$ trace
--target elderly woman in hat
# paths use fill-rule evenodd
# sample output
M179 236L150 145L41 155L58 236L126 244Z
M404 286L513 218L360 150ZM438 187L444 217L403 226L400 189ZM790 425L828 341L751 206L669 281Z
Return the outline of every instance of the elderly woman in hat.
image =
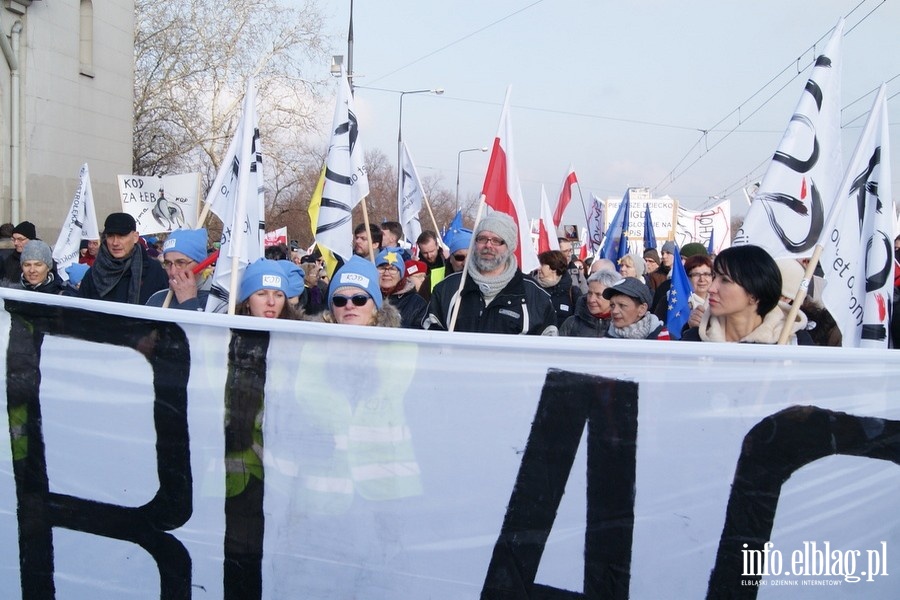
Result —
M238 298L239 302L236 308L236 314L267 318L286 319L293 320L299 317L288 301L288 275L284 270L279 261L261 258L251 264L246 268L241 281Z
M54 263L51 250L47 244L39 240L29 240L24 244L20 261L22 270L20 280L22 287L27 290L52 294L59 294L64 290L61 280L54 272Z
M171 291L173 297L167 307L184 310L204 311L212 282L212 267L200 272L195 272L199 264L207 258L207 247L208 235L206 229L201 228L196 230L184 229L172 231L163 244L163 265L169 280L169 288L154 293L146 302L147 306L162 307Z
M649 288L643 281L633 277L626 277L603 290L603 297L610 302L610 325L605 337L625 339L655 339L666 340L670 339L669 333L662 322L654 314L649 311L649 304L652 300Z
M577 301L574 314L563 323L559 331L559 336L584 337L605 337L610 323L610 302L602 296L606 288L621 280L623 278L617 271L602 269L592 274L587 280L588 292Z
M401 316L401 328L421 328L421 323L427 308L427 303L417 292L415 285L406 275L406 269L400 247L384 248L376 257L375 264L379 274L379 286L385 300L397 308Z
M321 316L323 321L332 323L368 326L399 327L401 320L399 311L391 304L383 302L383 295L379 286L380 274L373 263L354 254L334 275L329 286L327 309Z

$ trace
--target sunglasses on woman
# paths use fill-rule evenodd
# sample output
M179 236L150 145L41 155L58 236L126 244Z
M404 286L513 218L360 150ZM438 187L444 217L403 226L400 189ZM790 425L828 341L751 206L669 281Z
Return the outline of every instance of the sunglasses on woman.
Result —
M352 302L353 306L360 307L366 305L370 298L368 295L362 294L358 294L350 297L346 296L338 295L333 296L332 303L334 307L342 308L346 306L348 302Z

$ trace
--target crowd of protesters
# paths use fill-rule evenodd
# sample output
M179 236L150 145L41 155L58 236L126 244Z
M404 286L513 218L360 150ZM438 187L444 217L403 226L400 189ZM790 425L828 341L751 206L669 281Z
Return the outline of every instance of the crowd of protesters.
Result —
M411 244L405 242L401 224L394 221L354 228L352 258L341 263L329 279L320 251L305 252L296 244L268 247L264 257L246 267L238 286L236 313L250 316L355 325L491 333L633 339L705 341L775 344L786 327L791 344L841 346L840 330L820 301L822 281L813 279L807 298L787 326L791 304L805 274L802 260L776 259L757 246L734 246L710 257L702 244L690 243L678 249L673 241L619 258L618 265L606 259L580 261L575 257L570 239L559 237L560 249L539 253L540 269L523 274L516 258L518 231L513 219L495 211L481 219L474 231L459 228L442 237L427 229ZM0 225L0 286L45 293L184 310L206 311L215 266L206 229L173 231L163 240L138 235L134 218L126 213L112 213L106 218L100 240L83 240L78 262L67 266L62 278L49 248L29 221ZM689 317L676 336L666 326L674 261L679 254L690 283ZM899 319L892 320L892 347L900 347ZM900 299L900 267L896 268L894 308ZM895 258L900 262L900 235L895 241Z

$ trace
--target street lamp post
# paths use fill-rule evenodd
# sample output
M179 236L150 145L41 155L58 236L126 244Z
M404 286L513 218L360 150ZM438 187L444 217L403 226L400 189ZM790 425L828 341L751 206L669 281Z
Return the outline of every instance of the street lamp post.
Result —
M402 169L401 165L402 159L402 118L403 96L407 94L413 94L432 93L436 95L440 95L444 92L443 88L435 88L433 89L426 89L406 91L401 91L399 101L398 136L398 152L397 175L398 197L398 210L402 196Z
M471 152L476 151L485 152L489 151L487 147L483 147L479 148L472 148L460 150L458 153L457 171L456 190L456 203L457 213L460 209L459 197L460 175L460 164L461 154L467 152Z

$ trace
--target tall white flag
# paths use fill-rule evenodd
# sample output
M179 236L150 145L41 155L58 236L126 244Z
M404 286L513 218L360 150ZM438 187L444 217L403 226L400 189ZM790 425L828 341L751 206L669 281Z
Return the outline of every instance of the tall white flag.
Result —
M763 247L774 257L810 257L819 238L839 185L842 166L840 128L840 91L841 61L840 50L844 24L842 18L835 28L822 54L818 57L800 100L745 218L733 241L733 245L753 244Z
M54 247L52 256L56 263L59 275L63 280L68 281L68 276L64 268L78 262L81 239L96 240L100 238L98 225L93 200L88 166L86 162L81 168L79 178L79 184L74 196L71 206Z
M829 218L821 261L827 283L821 298L841 330L844 347L888 347L890 315L893 291L893 224L894 204L891 189L888 112L884 86L882 84L855 150L836 201L834 218Z
M230 290L235 289L246 266L263 256L265 232L264 186L263 168L259 139L255 81L251 78L248 83L243 102L241 119L206 201L210 208L223 222L223 228L220 251L206 308L206 312L224 312L229 308Z
M424 192L421 182L405 142L401 142L401 161L400 165L401 185L398 201L398 210L399 220L402 225L404 234L411 243L415 243L422 230L419 218L425 199Z
M332 135L327 157L325 180L315 237L318 244L327 248L346 261L352 256L352 210L369 192L367 170L364 161L364 151L360 141L358 122L353 107L353 100L346 77L342 77L338 92L332 128Z

